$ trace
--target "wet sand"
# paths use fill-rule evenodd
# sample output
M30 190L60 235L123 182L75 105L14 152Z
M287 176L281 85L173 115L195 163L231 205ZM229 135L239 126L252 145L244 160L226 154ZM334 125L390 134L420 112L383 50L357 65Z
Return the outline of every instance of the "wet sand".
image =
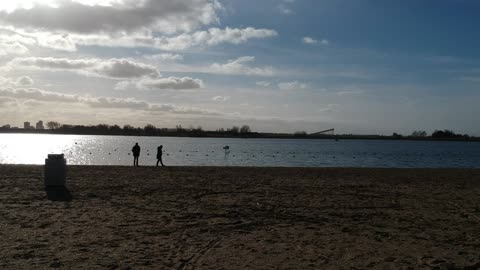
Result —
M67 186L74 200L68 202L48 200L43 185L42 166L0 166L0 269L43 269L47 268L74 269L480 269L480 170L374 169L321 169L271 168L111 167L69 166Z

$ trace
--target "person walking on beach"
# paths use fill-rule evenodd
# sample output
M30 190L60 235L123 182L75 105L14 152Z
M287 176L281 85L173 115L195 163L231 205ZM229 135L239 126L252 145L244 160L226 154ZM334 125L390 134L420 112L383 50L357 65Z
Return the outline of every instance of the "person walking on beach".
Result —
M163 164L162 158L163 150L162 152L163 146L164 145L160 145L157 149L157 161L156 166L158 167L160 162L162 167L166 165Z
M135 145L136 146L133 146L132 150L134 158L134 167L138 167L138 161L141 149L137 142Z

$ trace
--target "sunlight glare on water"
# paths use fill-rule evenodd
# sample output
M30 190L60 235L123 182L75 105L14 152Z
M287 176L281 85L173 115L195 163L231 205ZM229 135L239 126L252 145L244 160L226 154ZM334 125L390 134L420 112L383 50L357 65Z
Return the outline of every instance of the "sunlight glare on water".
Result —
M50 135L28 134L2 134L0 145L0 163L7 164L44 164L48 154L57 154L70 150L75 141L79 140L83 136L66 136Z

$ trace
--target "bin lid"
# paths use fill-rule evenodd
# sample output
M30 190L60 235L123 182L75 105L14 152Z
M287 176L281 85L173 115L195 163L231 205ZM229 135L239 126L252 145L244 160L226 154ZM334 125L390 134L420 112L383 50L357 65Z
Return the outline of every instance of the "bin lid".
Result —
M64 159L64 154L48 154L48 159Z

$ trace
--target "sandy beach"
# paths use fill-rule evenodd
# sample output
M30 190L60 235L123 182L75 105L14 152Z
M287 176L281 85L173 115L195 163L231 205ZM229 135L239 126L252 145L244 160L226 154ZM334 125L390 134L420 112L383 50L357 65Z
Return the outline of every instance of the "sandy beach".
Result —
M72 166L68 168L67 186L74 199L68 202L48 200L43 184L42 166L16 166L2 165L0 171L0 269L43 269L47 268L74 269L480 269L480 170L440 169L340 169L169 167L114 167Z

